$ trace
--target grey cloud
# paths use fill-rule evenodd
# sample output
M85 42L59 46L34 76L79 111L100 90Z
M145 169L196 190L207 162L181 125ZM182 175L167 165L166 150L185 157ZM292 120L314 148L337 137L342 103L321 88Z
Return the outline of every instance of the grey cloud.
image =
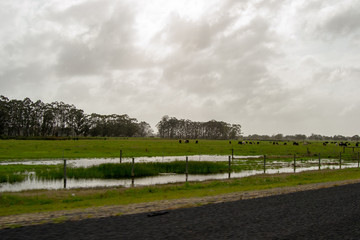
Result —
M360 27L358 23L360 20L360 4L356 1L329 1L317 0L315 1L309 1L299 6L297 13L298 16L301 17L298 31L303 34L299 36L305 37L309 33L309 37L313 37L328 41L338 40L342 38L351 37L355 38L359 33Z
M250 95L247 89L256 88L260 80L267 76L267 65L272 58L278 54L266 46L273 41L272 34L269 30L269 23L264 19L260 17L255 17L248 24L226 37L217 29L213 32L208 30L203 37L210 41L201 48L188 51L188 40L192 41L192 36L196 35L201 36L198 31L197 27L193 28L192 27L186 28L187 32L176 36L180 44L175 52L167 58L165 62L163 83L169 84L177 89L182 90L190 94L195 94L199 96L205 96L217 98L220 95L229 94ZM237 19L234 18L228 19L224 18L224 22L230 25ZM222 29L227 28L220 23ZM177 22L181 20L176 19Z
M133 9L129 6L124 4L113 4L113 1L99 2L101 1L91 1L80 4L81 6L77 5L59 14L54 18L51 19L62 24L66 22L66 26L74 23L79 25L79 31L75 37L76 40L72 39L64 39L62 44L60 45L61 49L56 67L57 72L60 76L83 75L88 75L99 74L105 71L110 71L118 69L141 68L149 64L140 51L134 45L135 38L134 19ZM87 17L97 10L104 13L99 20L93 17ZM85 9L85 12L79 13L80 9Z
M360 28L359 21L360 23L360 6L359 2L354 4L356 5L352 4L345 10L346 11L342 10L336 13L332 16L331 15L324 24L318 27L318 30L322 30L325 31L325 34L330 34L333 36L350 35L359 30Z

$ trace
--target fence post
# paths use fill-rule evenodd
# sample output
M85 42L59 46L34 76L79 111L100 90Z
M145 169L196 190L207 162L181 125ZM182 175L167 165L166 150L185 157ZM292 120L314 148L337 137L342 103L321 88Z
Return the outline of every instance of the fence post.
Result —
M266 173L266 155L264 155L264 173Z
M66 167L66 159L64 159L64 189L66 189L67 180Z
M186 167L185 171L186 177L186 182L188 182L188 156L186 156Z
M321 167L321 158L320 153L318 154L319 158L318 160L319 160L318 164L319 168L320 171Z
M231 176L231 156L229 156L228 159L228 177L230 180Z
M296 154L294 154L294 174L296 171Z
M232 147L232 162L234 159L234 149Z
M122 163L122 150L120 150L120 163Z
M131 177L134 178L134 166L135 160L136 159L132 158L132 166L131 173Z
M342 162L341 153L340 151L339 164L340 162L339 168L341 169Z

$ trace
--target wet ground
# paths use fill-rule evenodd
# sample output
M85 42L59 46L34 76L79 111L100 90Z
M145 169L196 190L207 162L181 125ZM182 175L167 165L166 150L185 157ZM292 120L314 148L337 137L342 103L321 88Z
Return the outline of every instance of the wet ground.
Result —
M233 164L247 165L246 159L251 160L253 165L258 165L257 169L262 170L246 170L239 172L232 172L229 177L229 173L209 174L190 174L187 176L184 174L161 174L158 176L145 177L132 179L67 179L66 186L67 189L76 188L111 187L115 186L130 187L183 182L188 181L201 181L232 178L239 178L264 173L263 166L263 161L260 156L234 156L235 159ZM60 189L64 188L64 179L39 179L30 172L26 179L22 182L8 183L0 183L0 192L13 192L25 190L42 189ZM284 173L299 172L319 169L318 160L297 160L295 169L292 161L282 161L268 161L266 164L266 169L265 173ZM78 167L87 167L107 163L119 163L120 159L108 158L101 158L97 159L83 159L67 160L67 166ZM187 156L168 156L164 157L145 157L137 158L135 162L169 162L179 160L185 160ZM1 162L0 165L15 164L40 165L47 165L62 164L64 160L28 160L30 161L12 162ZM188 157L189 161L228 161L229 156L209 155L196 155ZM322 159L320 169L336 169L340 168L337 159ZM348 163L342 165L343 168L352 167L357 167L360 165L356 162ZM131 158L124 158L121 162L132 162Z

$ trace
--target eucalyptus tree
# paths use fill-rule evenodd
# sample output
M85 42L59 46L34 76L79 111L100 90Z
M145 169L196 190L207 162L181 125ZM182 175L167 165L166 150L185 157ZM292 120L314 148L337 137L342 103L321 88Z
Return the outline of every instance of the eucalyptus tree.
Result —
M10 118L9 120L9 99L6 97L2 95L0 95L0 135L8 135L8 130Z
M206 122L194 122L190 120L178 119L174 117L170 117L165 115L156 126L158 130L160 137L165 138L191 138L193 139L198 138L217 139L236 138L241 135L241 125L237 124L230 124L225 122L213 120Z

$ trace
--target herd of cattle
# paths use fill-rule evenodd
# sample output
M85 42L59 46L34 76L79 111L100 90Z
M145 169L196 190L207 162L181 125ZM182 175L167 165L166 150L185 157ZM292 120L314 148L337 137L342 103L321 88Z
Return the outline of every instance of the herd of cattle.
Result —
M327 142L323 142L323 146L327 146L329 144L333 144L337 146L339 146L346 147L351 145L351 143L349 142L331 142L325 141ZM260 143L260 141L238 141L237 143L241 145L250 144L250 145L254 144L255 145L259 145ZM290 142L286 142L270 141L270 144L277 145L282 144L284 145L291 144ZM298 142L293 141L292 144L292 145L297 146L301 144ZM354 146L359 147L360 142L356 142ZM184 139L184 143L190 143L190 140L186 139L185 141ZM307 145L312 143L306 142L301 143L304 145ZM195 143L198 144L199 142L199 140L195 140ZM180 145L182 142L181 138L179 141ZM229 144L232 144L232 141L229 141Z

